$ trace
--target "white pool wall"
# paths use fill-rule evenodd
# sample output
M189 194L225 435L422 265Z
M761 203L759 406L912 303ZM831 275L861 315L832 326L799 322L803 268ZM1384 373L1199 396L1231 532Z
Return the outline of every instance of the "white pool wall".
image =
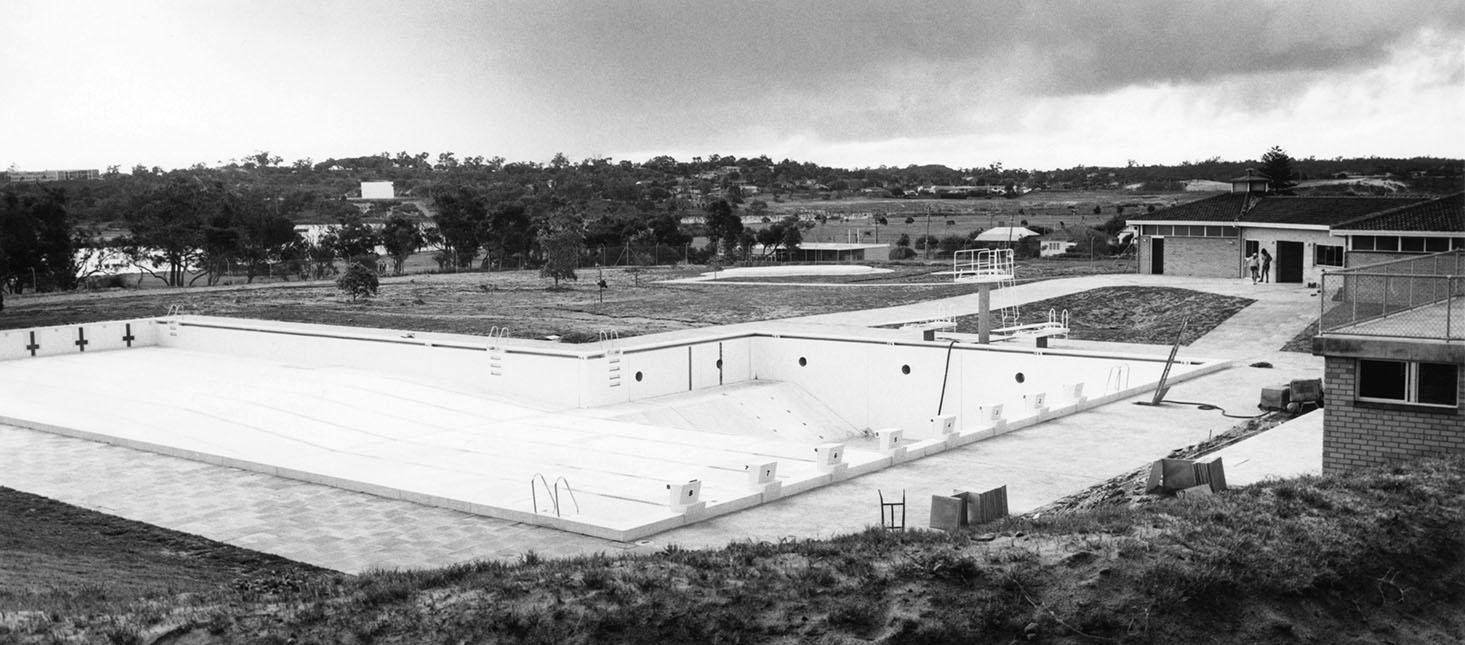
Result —
M939 413L956 415L966 431L991 425L991 406L1000 404L1008 421L1044 414L1024 404L1024 396L1042 392L1050 413L1131 394L1156 382L1165 362L1152 356L1090 355L1084 352L1004 346L952 345L945 341L895 340L888 333L871 336L844 334L719 333L710 329L705 339L668 341L632 338L608 344L562 345L512 339L208 317L184 316L0 332L0 360L30 357L31 331L35 332L38 356L78 352L77 339L85 337L88 352L127 348L123 338L130 328L134 346L156 346L265 359L306 367L327 366L378 371L450 385L455 389L500 395L547 409L598 407L760 379L796 383L856 427L866 429L901 428L911 437L932 437L930 419ZM1224 366L1216 361L1180 360L1171 373L1178 380ZM1077 400L1070 395L1076 385L1082 391Z
M155 321L148 319L124 321L112 321L17 330L0 331L0 361L78 353L82 351L104 351L129 348L129 341L125 338L131 334L131 347L153 346L158 344L158 326ZM78 345L78 340L86 340L86 345ZM30 345L36 345L34 352L30 349Z

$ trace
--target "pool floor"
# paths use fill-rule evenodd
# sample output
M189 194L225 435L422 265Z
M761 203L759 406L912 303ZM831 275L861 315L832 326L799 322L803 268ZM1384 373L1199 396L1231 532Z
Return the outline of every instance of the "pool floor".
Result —
M731 386L718 396L723 407L743 408L748 418L780 412L760 433L738 433L726 408L718 418L727 431L698 431L687 420L690 411L708 409L707 392L699 392L684 406L641 403L586 410L533 407L454 387L357 370L300 366L151 346L127 351L88 353L0 363L0 421L34 428L500 518L534 523L624 541L831 482L838 476L819 471L805 423L833 415L782 384ZM846 475L892 464L867 440L856 437L846 446ZM673 508L668 485L699 481L701 507ZM779 488L750 485L746 466L777 462ZM794 400L809 408L793 413L787 408ZM853 429L844 428L839 439L847 440Z

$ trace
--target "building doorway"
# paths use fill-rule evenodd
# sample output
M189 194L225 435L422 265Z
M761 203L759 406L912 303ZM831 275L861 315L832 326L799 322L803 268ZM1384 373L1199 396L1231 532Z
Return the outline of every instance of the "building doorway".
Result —
M1304 244L1300 242L1278 241L1276 244L1277 254L1275 259L1276 283L1303 283L1303 272Z
M1164 239L1156 237L1151 239L1151 274L1160 275L1164 273Z

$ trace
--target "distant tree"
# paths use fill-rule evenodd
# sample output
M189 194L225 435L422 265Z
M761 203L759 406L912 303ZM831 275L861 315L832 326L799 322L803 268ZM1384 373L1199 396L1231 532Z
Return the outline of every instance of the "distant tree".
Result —
M156 188L138 196L124 214L131 233L120 241L120 246L135 265L161 279L169 286L184 286L185 272L202 264L205 246L205 224L214 218L221 207L222 187L216 182L207 182L196 176L178 175Z
M379 279L374 269L361 262L352 262L345 272L337 279L336 284L339 289L349 295L353 302L376 295L379 287Z
M1101 206L1096 204L1093 209L1093 214L1098 215L1102 214L1102 208Z
M907 216L904 220L904 223L910 225L908 224L912 224L915 222L915 218L911 216Z
M334 249L337 256L352 262L364 261L369 259L371 264L375 264L376 258L375 247L381 242L380 237L370 225L366 224L360 215L342 218L335 228Z
M726 254L730 255L737 244L739 236L744 229L740 219L733 210L732 205L725 200L719 199L708 205L705 225L710 244L715 250L721 244Z
M902 233L896 242L896 246L901 247L908 247L911 245L912 241L908 233Z
M436 212L434 218L448 263L456 267L470 267L482 243L481 235L486 225L488 210L485 201L477 191L467 186L444 186L433 191L432 196Z
M559 289L561 280L577 280L576 272L584 246L584 224L582 216L567 208L559 208L540 221L537 239L544 262L540 272L541 277L548 277L554 279L554 288Z
M1292 159L1281 147L1275 146L1261 157L1262 165L1261 174L1268 179L1270 192L1279 193L1285 193L1297 185L1293 180L1295 175L1292 165Z
M73 235L71 219L66 208L67 198L62 191L46 189L39 194L21 196L8 191L0 195L0 290L9 284L18 292L27 282L42 290L74 288L76 281L76 262L77 236Z
M392 259L393 267L393 275L402 275L405 261L423 245L425 241L419 227L405 216L400 214L393 214L386 222L380 234L383 247Z

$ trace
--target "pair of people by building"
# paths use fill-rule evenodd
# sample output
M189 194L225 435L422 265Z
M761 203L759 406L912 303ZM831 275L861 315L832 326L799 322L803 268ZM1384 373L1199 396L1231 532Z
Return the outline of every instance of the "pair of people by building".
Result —
M1260 282L1269 282L1270 278L1270 268L1272 261L1272 257L1266 249L1261 249L1259 252L1251 255L1246 258L1247 266L1253 284Z

